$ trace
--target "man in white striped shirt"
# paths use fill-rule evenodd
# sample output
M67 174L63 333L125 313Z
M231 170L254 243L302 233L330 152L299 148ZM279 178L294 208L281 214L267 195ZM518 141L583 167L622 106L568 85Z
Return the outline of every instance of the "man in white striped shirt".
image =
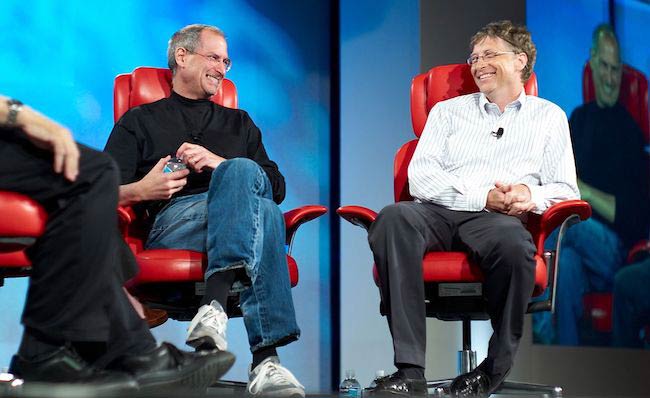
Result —
M377 393L403 391L416 395L425 395L424 364L426 334L424 292L422 281L422 257L426 251L465 250L480 266L486 278L483 289L494 332L490 341L487 358L474 371L456 378L451 386L452 394L459 396L486 396L497 388L510 370L522 333L525 311L534 287L535 249L531 236L520 220L529 211L542 213L553 204L563 200L579 198L573 154L566 115L559 107L548 101L525 94L524 83L531 75L537 53L527 28L502 21L489 24L476 33L470 43L472 52L468 60L472 74L480 92L440 102L432 109L408 170L410 193L416 199L412 202L400 202L383 208L369 232L369 239L380 278L382 303L386 312L392 335L398 372L378 384Z

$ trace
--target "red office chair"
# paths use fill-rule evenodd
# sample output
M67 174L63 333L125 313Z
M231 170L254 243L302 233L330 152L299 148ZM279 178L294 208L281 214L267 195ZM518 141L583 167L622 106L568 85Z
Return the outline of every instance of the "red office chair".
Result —
M146 239L148 221L140 215L136 215L132 208L119 208L122 233L135 254L140 270L139 274L126 285L128 290L151 308L165 310L170 318L181 320L190 320L196 314L204 286L204 271L207 265L205 254L186 250L173 250L167 249L143 250L143 243ZM171 89L171 74L170 69L139 67L129 74L123 74L116 77L114 91L114 116L116 121L130 108L146 103L152 102L168 96ZM302 207L286 212L284 216L286 227L286 243L289 248L287 260L292 288L298 283L298 270L296 262L290 254L294 235L300 225L326 213L327 207L316 205ZM230 80L224 79L220 91L210 99L216 103L233 108L237 107L236 88ZM228 307L230 316L239 315L238 298L230 296Z
M623 64L620 94L618 100L627 110L643 132L646 145L650 144L650 126L648 100L648 80L642 72L628 65ZM585 321L591 325L592 329L600 334L607 336L612 332L613 297L611 292L594 292L583 295L583 304ZM588 60L584 66L582 83L583 95L583 102L587 103L596 100L592 71ZM635 262L650 254L650 241L643 238L631 248L627 258L627 263ZM650 325L646 328L650 330Z
M44 232L47 219L47 213L38 203L28 197L14 192L0 191L0 286L3 286L5 277L14 277L29 276L31 264L25 255L24 249L32 244Z
M480 268L469 260L464 252L427 252L423 259L423 275L425 286L427 316L445 320L461 320L463 325L463 350L459 352L459 373L468 372L476 367L476 355L471 346L471 320L488 320L479 286L483 280ZM429 111L437 102L457 96L478 91L471 74L469 66L465 64L455 64L435 67L413 79L411 89L411 111L413 130L417 138L403 145L396 154L394 162L394 197L396 202L413 200L409 193L407 169L425 124ZM557 261L559 246L553 251L544 251L544 240L556 227L560 227L560 240L569 225L588 218L592 214L588 202L573 200L555 204L542 215L529 214L528 228L532 235L537 249L534 297L549 289L549 297L546 301L530 302L527 312L553 311L555 298L554 289L558 267ZM345 206L338 209L337 213L346 220L368 230L378 214L372 210L358 206ZM539 391L555 395L561 394L561 388L523 383L504 382L500 390L518 390ZM474 297L460 296L450 297L446 295L461 283L464 291L474 291ZM526 94L537 95L537 81L534 73L525 85ZM440 388L452 380L436 380L428 383L429 388ZM442 282L446 292L445 296L438 295ZM375 266L373 270L375 283L380 283Z

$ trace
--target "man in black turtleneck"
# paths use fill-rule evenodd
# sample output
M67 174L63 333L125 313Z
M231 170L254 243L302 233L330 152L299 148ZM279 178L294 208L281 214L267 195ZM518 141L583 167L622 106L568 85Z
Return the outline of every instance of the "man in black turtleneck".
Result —
M260 131L245 111L226 108L211 102L210 97L217 92L226 73L231 67L224 33L216 27L205 25L190 25L173 34L168 46L168 63L173 75L171 97L130 109L115 125L105 149L115 158L121 171L120 204L144 206L155 218L146 246L150 249L161 248L184 249L207 252L206 291L202 305L189 327L187 343L198 349L226 349L226 300L231 289L240 290L240 303L253 356L247 391L253 395L304 395L304 389L291 373L279 363L275 347L290 343L299 337L300 331L296 323L285 253L283 216L277 205L285 197L285 182L275 163L269 159L263 145ZM164 167L170 157L180 158L187 166L186 170L164 173ZM244 270L247 278L240 280L238 270Z
M593 75L596 99L575 109L570 118L570 129L574 146L579 188L583 199L591 204L593 211L592 218L569 229L563 243L561 254L557 296L556 343L563 345L576 345L580 343L578 326L583 310L582 297L585 292L612 292L615 272L624 264L627 252L637 241L647 237L649 222L649 191L648 158L644 150L645 145L642 132L632 117L618 100L621 83L622 69L618 43L611 26L601 24L594 32L590 63Z

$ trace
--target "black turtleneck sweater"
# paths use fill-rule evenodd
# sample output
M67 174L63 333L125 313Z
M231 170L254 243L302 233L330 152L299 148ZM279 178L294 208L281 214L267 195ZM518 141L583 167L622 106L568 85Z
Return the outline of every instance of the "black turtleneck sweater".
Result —
M616 196L616 212L614 223L609 223L595 211L593 217L613 228L622 239L627 249L637 241L648 237L650 210L650 198L649 189L650 183L648 154L644 152L645 143L642 132L632 117L620 103L608 108L600 108L594 100L575 109L570 118L570 127L577 167L578 178L600 190Z
M104 150L115 159L121 172L122 184L128 184L142 179L160 159L168 155L174 156L181 144L187 142L199 145L226 159L241 157L248 158L259 164L266 173L271 183L274 201L279 204L285 197L285 181L276 164L269 159L262 142L261 132L245 111L223 107L208 100L194 100L185 98L172 91L170 97L136 107L126 112L114 126ZM188 177L188 185L174 196L181 196L200 193L207 191L212 173L191 173Z

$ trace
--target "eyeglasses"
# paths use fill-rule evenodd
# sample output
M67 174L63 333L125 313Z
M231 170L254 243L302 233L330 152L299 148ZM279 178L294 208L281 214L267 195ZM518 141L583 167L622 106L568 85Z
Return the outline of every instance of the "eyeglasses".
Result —
M216 64L223 63L226 73L230 70L232 66L232 62L230 58L222 58L216 55L209 55L203 54L189 50L190 49L185 49L187 52L201 56L207 60L211 63Z
M485 61L487 61L493 59L498 56L505 54L511 53L512 54L517 54L517 52L513 51L500 51L498 52L487 52L482 55L472 54L466 61L468 65L473 65L477 63L481 58Z

